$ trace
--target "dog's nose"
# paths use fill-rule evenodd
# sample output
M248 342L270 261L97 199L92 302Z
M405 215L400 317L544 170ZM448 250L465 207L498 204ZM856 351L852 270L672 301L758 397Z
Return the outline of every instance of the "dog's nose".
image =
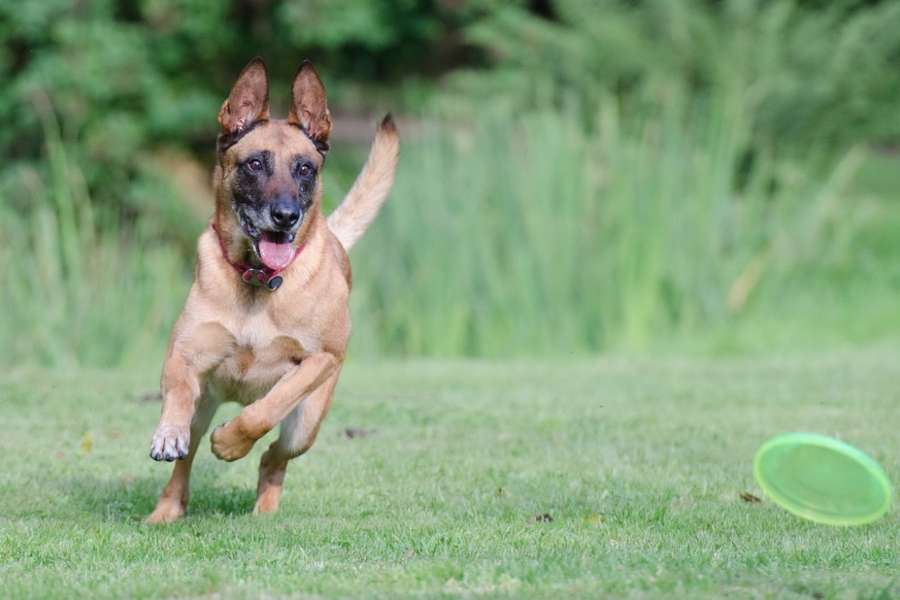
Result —
M277 227L281 229L289 229L297 223L300 217L300 210L299 203L290 198L281 198L272 202L270 208L270 212L272 220Z

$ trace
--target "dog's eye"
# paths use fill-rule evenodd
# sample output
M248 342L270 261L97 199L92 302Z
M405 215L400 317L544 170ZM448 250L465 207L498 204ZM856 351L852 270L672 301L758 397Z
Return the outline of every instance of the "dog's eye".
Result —
M308 162L300 162L298 161L295 165L293 170L294 176L300 178L307 178L316 175L316 169L314 165Z
M263 167L262 162L258 159L252 159L245 164L248 170L255 173L261 171Z

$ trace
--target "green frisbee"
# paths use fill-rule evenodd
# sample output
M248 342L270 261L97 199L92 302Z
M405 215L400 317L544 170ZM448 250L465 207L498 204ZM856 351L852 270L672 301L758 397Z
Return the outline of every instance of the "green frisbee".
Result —
M814 433L785 433L768 440L757 452L754 461L754 475L761 488L779 506L800 517L824 524L848 526L869 523L885 515L891 505L892 489L886 473L876 461L862 451L836 439Z

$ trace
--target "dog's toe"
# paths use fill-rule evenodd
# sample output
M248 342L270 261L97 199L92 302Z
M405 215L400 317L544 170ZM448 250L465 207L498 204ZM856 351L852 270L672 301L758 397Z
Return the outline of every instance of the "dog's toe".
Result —
M159 461L163 460L164 454L163 450L164 442L164 438L159 438L155 435L151 442L150 457L154 460Z
M177 457L178 459L182 459L188 456L189 448L188 440L185 438L176 438L176 442L175 446Z

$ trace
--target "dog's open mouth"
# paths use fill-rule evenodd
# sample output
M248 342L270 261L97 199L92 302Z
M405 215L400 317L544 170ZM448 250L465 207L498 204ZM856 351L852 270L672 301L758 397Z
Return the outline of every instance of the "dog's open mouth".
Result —
M244 211L236 207L234 212L237 214L240 226L244 233L249 239L256 255L266 268L276 271L286 268L293 259L296 253L296 248L292 245L297 231L288 232L282 231L264 230L258 227L250 217Z
M277 232L262 232L260 236L254 240L254 246L257 254L261 262L268 268L272 270L279 270L283 269L289 265L293 259L297 249L292 245L294 235L292 234Z

